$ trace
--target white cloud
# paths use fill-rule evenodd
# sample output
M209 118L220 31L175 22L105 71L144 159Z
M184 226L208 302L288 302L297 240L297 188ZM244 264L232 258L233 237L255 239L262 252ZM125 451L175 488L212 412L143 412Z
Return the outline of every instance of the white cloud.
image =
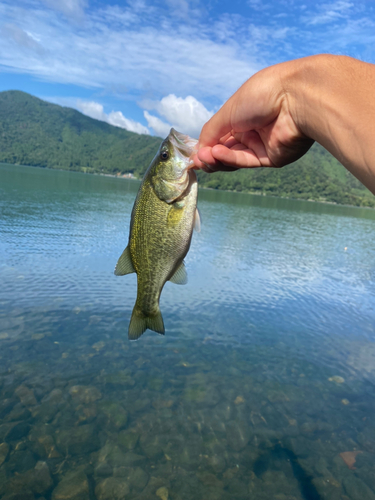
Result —
M76 101L76 105L75 107L84 114L92 118L103 121L106 121L106 115L104 112L104 106L99 103L92 101L86 101L78 100Z
M306 18L307 24L313 25L331 23L340 19L345 19L349 16L354 4L350 2L342 0L338 0L338 1L331 3L322 4L318 6L319 14L313 15L309 14L309 18Z
M107 122L111 124L127 130L141 134L148 134L150 133L147 127L146 127L140 123L133 120L125 117L120 111L113 111L108 114Z
M261 66L254 62L250 51L244 47L229 23L226 33L227 39L215 41L217 31L215 23L209 24L201 21L192 23L177 22L175 17L168 16L163 8L136 2L114 6L106 5L86 10L84 21L79 29L55 10L42 8L36 0L25 0L19 3L12 0L4 0L0 5L0 20L16 25L25 32L32 28L45 52L31 57L19 46L11 42L8 37L0 34L0 65L4 65L8 70L30 74L48 81L103 89L125 85L133 98L151 97L156 100L167 94L186 95L193 94L199 99L213 99L217 105L227 98L249 77ZM77 2L70 3L64 2L64 10L73 12L83 3Z
M166 137L170 131L171 125L162 121L161 119L155 116L150 114L146 111L144 111L144 115L147 121L149 127L153 129L155 135L162 137Z
M200 127L212 109L217 109L245 80L262 67L285 60L321 52L343 53L374 62L375 27L372 2L343 0L304 3L299 0L288 1L248 0L239 6L219 7L209 2L204 5L198 0L181 0L118 2L115 6L101 0L88 4L88 0L0 0L0 71L28 74L38 80L62 84L70 84L99 91L96 95L109 94L135 102L146 101L155 103L146 109L149 127L159 134L172 124L178 129L196 137ZM145 127L137 122L127 123L128 118L114 112L107 114L104 119L125 127ZM185 99L177 97L191 95L204 107L202 113ZM82 20L79 25L71 20ZM262 10L267 8L267 17Z
M13 42L18 46L23 49L30 49L42 55L45 52L43 47L41 46L37 37L30 32L27 31L20 28L16 25L11 23L5 23L0 29L0 34L6 37Z
M163 136L167 128L173 126L176 130L194 137L199 137L200 131L205 122L210 119L214 113L206 109L204 105L192 96L188 96L185 98L178 97L174 94L170 94L159 101L155 101L145 100L140 104L145 108L149 110L155 110L162 117L166 119L168 123L163 122L155 116L151 115L146 111L144 115L148 122L149 127L153 128L156 134L160 135L159 131L163 131Z
M140 134L148 134L150 133L147 127L146 127L140 123L133 120L125 117L122 112L118 111L113 111L107 115L104 111L103 105L99 103L92 101L87 101L77 100L76 106L79 111L88 116L95 119L103 121L115 126L126 129L126 130Z

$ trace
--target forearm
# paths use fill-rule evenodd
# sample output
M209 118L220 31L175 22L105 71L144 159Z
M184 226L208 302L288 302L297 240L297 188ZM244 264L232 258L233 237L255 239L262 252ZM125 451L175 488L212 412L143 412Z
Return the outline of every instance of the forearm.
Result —
M369 189L375 194L375 65L366 63L344 56L320 55L293 61L287 64L283 76L283 85L285 89L285 96L288 101L290 113L301 132L321 144L364 184Z

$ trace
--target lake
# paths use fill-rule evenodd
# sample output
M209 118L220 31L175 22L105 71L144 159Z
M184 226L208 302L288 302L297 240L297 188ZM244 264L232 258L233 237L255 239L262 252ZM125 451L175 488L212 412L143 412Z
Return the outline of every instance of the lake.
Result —
M375 500L375 210L370 210L233 193L199 190L202 231L194 234L186 265L190 281L185 287L167 283L160 300L167 335L147 331L136 343L127 341L128 324L136 296L136 275L114 277L114 266L127 243L131 209L139 186L138 181L0 164L0 498L11 500L152 500L273 500Z

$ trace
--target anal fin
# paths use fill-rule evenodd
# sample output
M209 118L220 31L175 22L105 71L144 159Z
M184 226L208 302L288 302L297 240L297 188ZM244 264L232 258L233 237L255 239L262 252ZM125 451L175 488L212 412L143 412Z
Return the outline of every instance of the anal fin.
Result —
M175 272L169 280L171 282L177 284L183 285L187 283L188 282L188 278L186 268L183 261L181 263Z
M136 272L132 263L130 253L129 246L127 246L119 258L115 268L114 273L117 276L121 276L129 274Z

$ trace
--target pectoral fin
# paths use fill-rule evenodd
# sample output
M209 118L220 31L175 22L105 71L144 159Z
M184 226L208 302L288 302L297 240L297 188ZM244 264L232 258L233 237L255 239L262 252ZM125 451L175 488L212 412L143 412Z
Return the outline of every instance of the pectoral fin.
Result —
M118 260L118 261L115 268L114 273L117 276L121 276L133 273L135 272L131 259L129 247L126 247L122 254Z
M198 234L201 230L201 221L200 214L198 208L196 208L194 218L194 230L198 232Z
M186 284L188 280L187 273L184 263L185 262L182 262L173 275L169 280L169 281L173 283L182 285Z

